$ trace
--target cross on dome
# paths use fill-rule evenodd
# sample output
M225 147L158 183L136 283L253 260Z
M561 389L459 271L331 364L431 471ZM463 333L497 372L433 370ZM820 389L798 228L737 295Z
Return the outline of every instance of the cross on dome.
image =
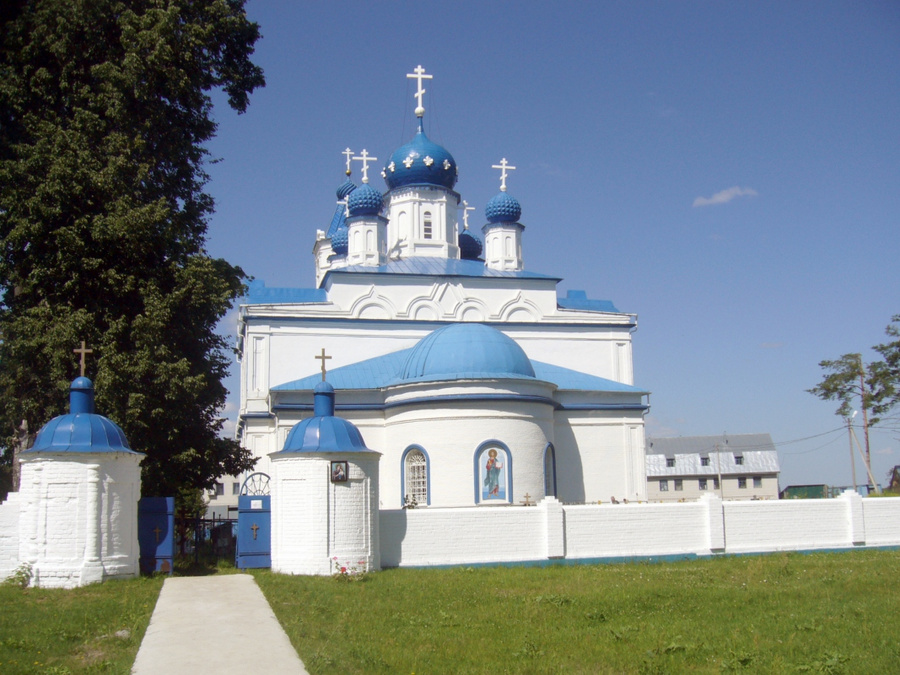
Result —
M86 347L86 342L82 340L81 343L81 347L73 350L75 353L80 355L80 373L81 377L85 376L86 361L85 358L87 354L92 354L94 350Z
M325 361L333 358L327 355L324 348L321 349L321 354L314 356L314 359L321 361L321 367L322 381L324 382L326 379L326 368Z
M369 162L373 162L378 161L376 157L370 156L365 148L360 154L360 156L355 156L351 159L363 162L362 163L362 182L366 185L368 182L368 173Z
M349 147L340 153L345 155L346 159L346 170L345 172L348 177L351 175L351 163L353 152Z
M423 117L425 110L423 106L423 96L426 91L422 86L422 79L432 79L434 75L426 74L424 68L420 65L418 65L412 74L407 74L407 78L417 80L417 93L414 95L417 100L417 106L414 112L417 117Z
M470 207L467 201L463 199L464 209L463 217L464 223L464 229L468 229L469 225L468 224L468 219L469 211L474 211L477 209L474 207Z
M506 171L516 170L516 167L508 164L506 158L503 158L499 165L492 165L491 169L492 168L501 170L501 185L500 190L504 192L507 190L506 181L508 175Z

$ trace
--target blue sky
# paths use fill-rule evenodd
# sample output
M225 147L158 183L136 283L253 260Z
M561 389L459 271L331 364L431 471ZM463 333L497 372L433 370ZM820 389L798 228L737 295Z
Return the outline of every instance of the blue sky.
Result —
M861 350L869 359L892 315L900 312L900 4L893 2L384 2L327 3L249 0L248 15L262 26L255 60L266 72L267 86L253 95L248 113L238 117L215 96L219 135L210 145L209 190L218 205L209 227L209 250L271 286L312 286L314 231L328 227L336 188L343 180L345 146L384 159L414 133L412 68L421 63L435 78L425 84L426 132L452 152L461 173L457 189L477 211L470 223L481 223L485 204L499 189L498 172L490 167L505 156L517 169L508 180L509 192L522 202L526 269L565 277L559 290L581 289L639 317L634 340L635 383L652 392L646 432L658 436L769 432L780 450L783 485L805 483L850 484L849 443L835 407L806 393L822 376L818 361ZM871 439L876 479L900 461L900 410ZM237 379L232 376L229 415L235 415ZM371 183L383 190L379 161Z

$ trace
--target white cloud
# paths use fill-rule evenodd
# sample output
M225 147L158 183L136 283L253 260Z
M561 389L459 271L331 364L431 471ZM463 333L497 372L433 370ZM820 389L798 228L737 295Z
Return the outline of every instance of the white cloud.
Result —
M708 198L704 197L697 197L693 203L693 207L704 206L727 203L736 197L747 196L758 196L758 194L753 188L742 188L738 186L734 186L721 191Z

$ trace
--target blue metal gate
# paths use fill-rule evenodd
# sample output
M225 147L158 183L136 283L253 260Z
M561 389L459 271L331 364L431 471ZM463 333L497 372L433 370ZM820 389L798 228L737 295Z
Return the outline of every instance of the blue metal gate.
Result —
M236 566L240 569L271 567L271 524L270 495L240 495L239 499L238 524L238 533L236 549Z
M172 574L175 548L174 525L174 497L144 497L138 502L138 536L140 552L139 562L142 573L149 574L157 571Z

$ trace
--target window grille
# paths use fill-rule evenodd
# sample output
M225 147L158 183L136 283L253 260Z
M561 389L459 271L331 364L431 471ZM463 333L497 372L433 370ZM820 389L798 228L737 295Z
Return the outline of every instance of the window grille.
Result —
M406 493L405 497L413 498L419 505L423 506L427 505L427 465L425 456L420 450L412 450L407 454L405 462L405 483Z

